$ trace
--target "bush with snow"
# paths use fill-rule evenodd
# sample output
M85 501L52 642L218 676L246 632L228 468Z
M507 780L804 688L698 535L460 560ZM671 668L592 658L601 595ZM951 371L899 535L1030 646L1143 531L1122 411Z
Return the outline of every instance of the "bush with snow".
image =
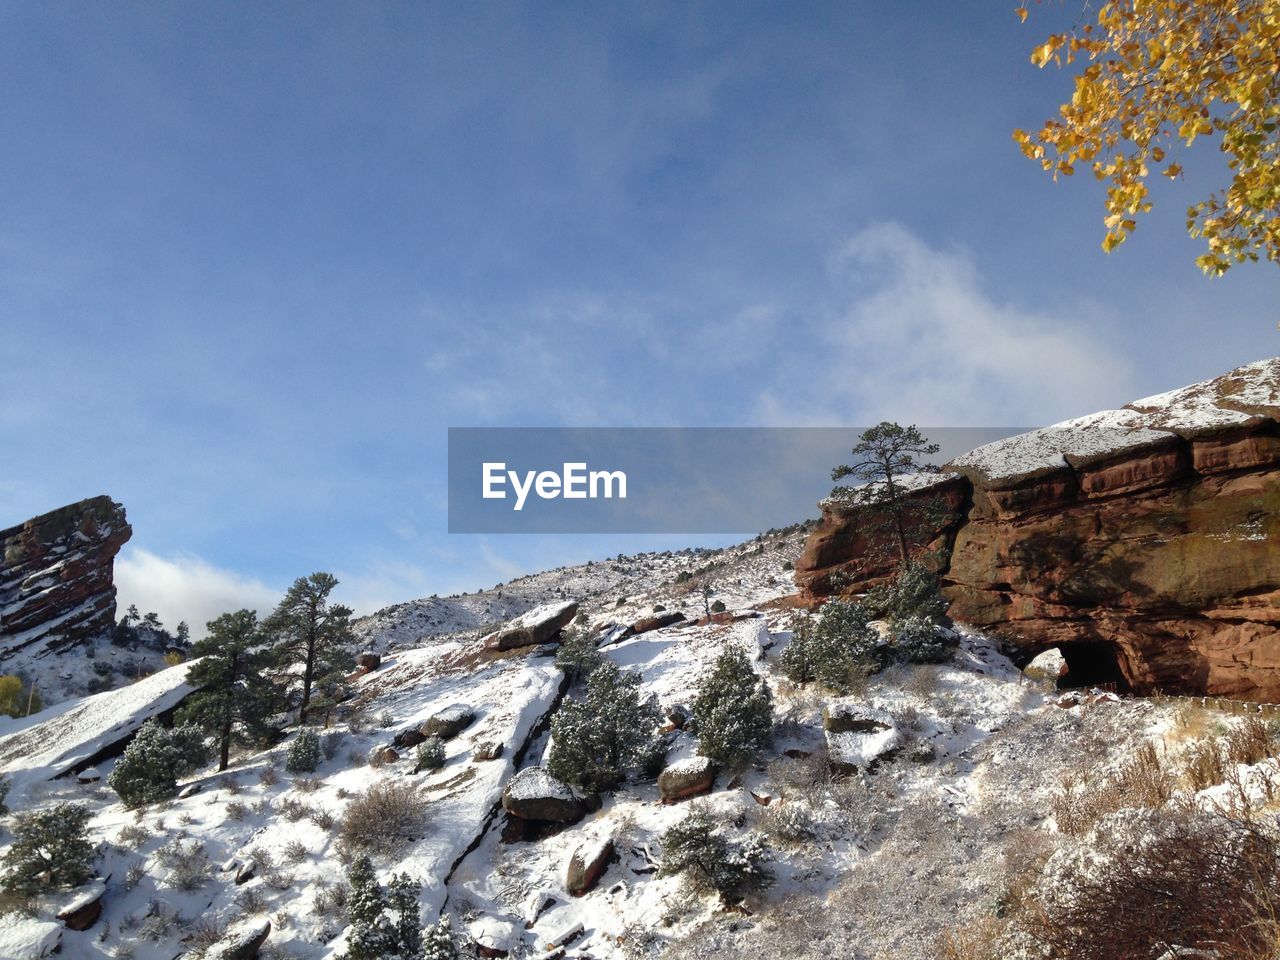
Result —
M948 603L941 593L940 581L935 574L919 564L913 564L900 574L892 581L878 586L867 592L863 602L876 617L887 620L895 627L911 619L926 620L935 624L945 625L950 622L946 614Z
M555 664L567 674L572 682L584 680L603 664L604 658L596 646L594 633L584 624L576 624L565 632L565 638L556 651Z
M772 859L772 854L763 838L753 832L738 839L730 839L704 803L690 803L686 817L672 826L662 836L662 855L661 876L684 874L699 892L715 892L727 903L736 902L753 893L764 890L774 882L774 877L767 865Z
M442 916L437 923L429 926L423 931L422 944L422 960L459 960L460 955L454 939L448 916Z
M824 606L820 618L802 621L779 661L782 673L795 683L816 682L827 688L842 694L852 693L868 675L884 668L889 663L889 651L878 631L869 625L871 613L863 604L842 600L831 600Z
M407 843L421 836L427 824L427 810L423 798L414 783L385 779L371 785L349 802L341 820L340 831L340 843L348 850L392 855Z
M662 749L655 732L661 719L655 699L643 693L639 672L623 670L611 662L604 662L587 679L585 699L567 699L555 715L551 724L552 742L546 768L556 779L591 792L612 789L622 782L630 770L652 768L654 755Z
M739 770L750 764L757 754L772 743L773 712L771 695L767 686L740 649L731 646L720 655L692 707L701 753L729 770Z
M423 960L423 947L418 902L419 884L403 873L394 876L386 890L378 883L373 866L368 857L359 857L348 870L347 914L352 926L347 936L347 950L342 956L343 960Z
M320 763L323 755L319 736L313 731L307 728L302 728L287 750L285 761L285 770L292 774L314 772Z
M435 770L441 768L446 760L446 747L444 741L439 736L431 736L417 746L414 771L418 773L424 770Z
M895 624L894 629L897 650L902 657L913 663L940 663L948 657L949 646L934 622L924 617L912 616Z
M177 794L177 780L208 761L209 753L203 734L196 726L184 724L168 730L152 720L146 722L127 746L108 777L108 785L118 794L125 805L131 808L171 798Z
M76 887L90 878L95 851L87 836L87 825L91 815L87 806L64 802L45 809L16 814L10 828L14 838L0 863L3 868L3 878L0 885L8 894L31 895L49 889Z

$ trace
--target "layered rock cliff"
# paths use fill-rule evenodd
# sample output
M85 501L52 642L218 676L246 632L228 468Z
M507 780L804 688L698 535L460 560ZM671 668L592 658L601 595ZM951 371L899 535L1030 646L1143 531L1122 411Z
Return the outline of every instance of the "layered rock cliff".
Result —
M68 505L0 532L0 661L20 651L41 648L54 652L107 634L115 624L116 592L113 580L113 559L132 534L122 505L103 495Z
M918 498L942 494L952 511L933 533L933 545L951 548L940 568L954 618L997 633L1029 655L1059 646L1076 681L1111 680L1140 692L1159 690L1280 701L1280 357L1240 367L1222 377L984 446L949 463L940 476L914 493ZM805 600L860 592L892 570L868 558L859 533L859 511L828 503L795 573Z

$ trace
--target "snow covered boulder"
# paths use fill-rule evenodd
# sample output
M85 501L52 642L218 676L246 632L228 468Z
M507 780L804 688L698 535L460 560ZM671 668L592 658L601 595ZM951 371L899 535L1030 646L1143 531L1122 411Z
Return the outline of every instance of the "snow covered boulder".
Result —
M674 625L685 620L685 615L678 611L668 611L637 620L631 628L633 634L642 634Z
M708 757L694 756L673 763L663 770L658 779L658 785L661 798L664 803L673 803L709 792L713 786L717 770L715 762Z
M830 733L872 733L886 730L894 727L894 722L889 712L855 701L835 701L824 706L822 713L823 729Z
M591 891L598 884L615 852L615 841L611 834L586 839L573 850L566 868L565 886L570 895L580 897Z
M471 707L461 704L454 704L437 713L419 725L418 731L425 737L435 736L445 740L451 739L459 734L475 720L477 714Z
M57 914L57 919L69 929L75 931L83 931L89 929L101 916L106 886L104 880L96 880L74 892Z
M863 732L850 731L842 732L826 731L828 755L831 768L838 773L849 773L868 770L880 761L888 759L899 751L904 741L902 734L894 725L885 729Z
M270 934L271 924L268 919L242 921L232 925L215 945L204 953L205 960L256 960L260 950Z
M612 645L630 637L634 632L631 626L610 622L599 628L596 645L602 648Z
M33 918L16 912L0 916L0 957L16 960L40 960L60 951L63 929L59 923Z
M500 741L486 739L477 741L473 745L471 753L472 759L478 761L490 761L500 758L503 752L504 746Z
M587 805L569 786L553 777L541 767L529 767L516 774L509 782L504 790L501 801L503 808L508 814L523 820L570 824L578 822L586 813Z
M1067 666L1065 658L1059 648L1055 647L1044 651L1032 659L1024 669L1024 673L1032 679L1057 680L1067 674Z
M485 647L492 650L507 650L544 644L556 637L576 616L579 607L575 601L566 601L537 607L516 618L485 638L483 642Z

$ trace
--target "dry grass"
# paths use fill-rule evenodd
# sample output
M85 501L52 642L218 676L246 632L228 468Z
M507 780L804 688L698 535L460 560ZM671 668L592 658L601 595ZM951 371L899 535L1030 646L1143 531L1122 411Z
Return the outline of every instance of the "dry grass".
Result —
M1172 797L1177 785L1177 776L1168 766L1154 743L1147 741L1136 748L1131 759L1124 764L1113 777L1090 769L1078 769L1063 781L1061 790L1051 799L1051 810L1060 831L1073 836L1084 836L1103 816L1127 808L1162 808Z

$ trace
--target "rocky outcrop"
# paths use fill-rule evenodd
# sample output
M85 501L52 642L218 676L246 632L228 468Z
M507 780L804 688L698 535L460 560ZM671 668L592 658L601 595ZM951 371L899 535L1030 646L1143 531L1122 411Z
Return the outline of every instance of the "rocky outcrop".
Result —
M578 605L573 600L539 606L518 617L484 638L484 646L488 649L501 651L544 644L558 637L565 626L572 622L578 611Z
M1061 648L1072 683L1112 682L1139 692L1159 690L1280 701L1280 362L1279 358L1247 365L1213 380L990 444L954 460L914 496L942 495L955 516L920 538L951 549L941 571L953 618L1002 635L1027 658L1052 647ZM823 518L797 568L796 580L806 601L860 592L892 571L859 541L859 511L825 504Z
M116 592L113 580L113 559L132 534L122 505L102 495L60 508L0 532L0 659L26 648L41 647L56 651L101 637L115 626Z

